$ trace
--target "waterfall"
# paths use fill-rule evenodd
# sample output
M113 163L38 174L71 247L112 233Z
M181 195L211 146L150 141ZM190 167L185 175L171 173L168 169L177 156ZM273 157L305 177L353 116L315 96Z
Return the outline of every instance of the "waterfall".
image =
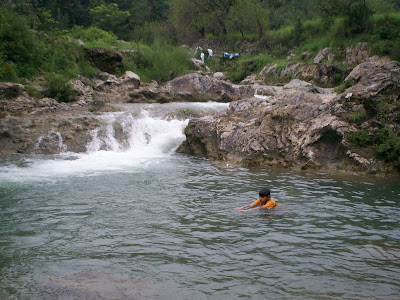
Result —
M63 144L63 139L60 133L55 131L50 131L47 136L43 136L39 137L35 147L36 150L43 150L58 153L62 153L67 151L67 146Z
M40 137L35 148L39 150L52 150L53 155L27 156L16 158L20 161L7 163L0 165L0 180L5 179L14 181L27 180L55 180L59 177L72 176L91 176L106 172L132 172L138 169L170 159L174 156L175 151L185 139L184 130L188 123L190 118L208 115L226 111L228 104L224 103L172 103L168 104L122 104L116 105L118 112L105 113L98 116L102 125L90 133L91 139L86 146L87 150L85 153L76 153L68 152L61 135L59 132L49 132L48 136Z
M153 117L147 110L143 110L136 118L132 112L114 113L110 113L102 116L103 125L91 132L92 139L87 146L87 153L94 153L100 151L106 151L120 153L125 152L132 156L140 158L164 155L172 153L185 139L183 132L188 123L188 119L181 120L177 119L167 119L159 117Z

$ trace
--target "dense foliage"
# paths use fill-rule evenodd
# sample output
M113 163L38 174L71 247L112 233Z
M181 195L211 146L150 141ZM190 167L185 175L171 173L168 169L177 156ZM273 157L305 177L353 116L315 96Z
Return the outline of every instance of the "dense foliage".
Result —
M66 79L82 74L87 76L93 75L95 71L85 60L81 48L75 43L71 43L71 39L84 41L86 47L100 47L126 49L143 44L139 50L140 58L128 58L126 62L127 69L144 74L146 80L154 79L164 81L174 75L181 74L187 66L177 61L182 57L176 46L183 43L190 43L202 37L227 41L248 40L256 44L259 52L255 57L245 57L238 59L236 64L228 66L218 65L218 68L228 71L232 80L239 81L249 74L262 68L263 63L275 58L277 62L295 48L297 56L305 50L314 53L324 47L342 48L349 44L361 41L367 41L373 49L373 54L388 55L400 61L400 3L395 0L219 0L75 0L68 1L54 0L0 0L0 80L19 81L24 78L31 78L41 74L62 74ZM173 69L168 76L159 74L167 68L165 61L170 62L167 67ZM126 44L120 43L121 39L134 42Z

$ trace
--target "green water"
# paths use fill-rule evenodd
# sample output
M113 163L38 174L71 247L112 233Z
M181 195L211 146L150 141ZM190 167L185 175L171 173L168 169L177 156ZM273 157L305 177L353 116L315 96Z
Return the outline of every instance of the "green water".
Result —
M398 179L384 179L329 175L320 173L297 173L286 170L252 169L213 164L206 160L168 152L139 159L126 153L100 151L84 155L2 157L0 161L0 299L303 299L400 299L400 185ZM241 213L232 209L256 200L258 188L269 187L280 208L265 212Z
M105 172L88 176L70 176L37 180L1 182L0 245L0 285L3 295L13 298L56 299L96 298L117 299L202 299L247 298L256 299L297 298L326 299L330 298L355 299L363 298L398 299L400 288L400 209L399 204L400 188L397 181L350 178L332 178L325 174L299 174L258 169L245 169L216 166L206 161L179 155L173 156L129 170ZM231 208L249 203L257 197L257 189L263 186L271 187L274 199L283 207L269 212L239 213Z

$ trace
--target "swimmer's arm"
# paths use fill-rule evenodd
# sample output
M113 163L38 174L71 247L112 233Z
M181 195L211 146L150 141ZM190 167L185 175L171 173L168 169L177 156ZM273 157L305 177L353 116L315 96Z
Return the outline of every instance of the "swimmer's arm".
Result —
M254 204L250 204L240 207L233 208L236 210L240 210L239 211L252 206Z
M249 209L244 209L238 210L241 212L245 212L257 210L262 209L267 209L263 206L258 206L260 207L257 207Z

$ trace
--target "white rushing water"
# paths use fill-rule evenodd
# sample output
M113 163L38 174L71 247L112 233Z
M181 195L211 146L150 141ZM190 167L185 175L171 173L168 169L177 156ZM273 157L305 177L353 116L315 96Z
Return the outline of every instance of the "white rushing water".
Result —
M137 167L144 166L149 163L157 163L171 156L181 143L185 140L184 129L187 125L191 116L200 116L225 111L228 105L223 103L187 103L157 104L130 104L119 105L120 112L106 113L100 116L103 125L91 132L92 139L87 146L87 153L77 153L67 152L62 137L58 132L50 132L48 138L55 138L59 141L60 155L43 155L19 157L19 161L3 161L0 167L0 180L14 181L42 179L47 178L51 179L55 177L74 175L81 176L96 175L100 172L117 171L132 171ZM38 139L38 148L44 137Z

